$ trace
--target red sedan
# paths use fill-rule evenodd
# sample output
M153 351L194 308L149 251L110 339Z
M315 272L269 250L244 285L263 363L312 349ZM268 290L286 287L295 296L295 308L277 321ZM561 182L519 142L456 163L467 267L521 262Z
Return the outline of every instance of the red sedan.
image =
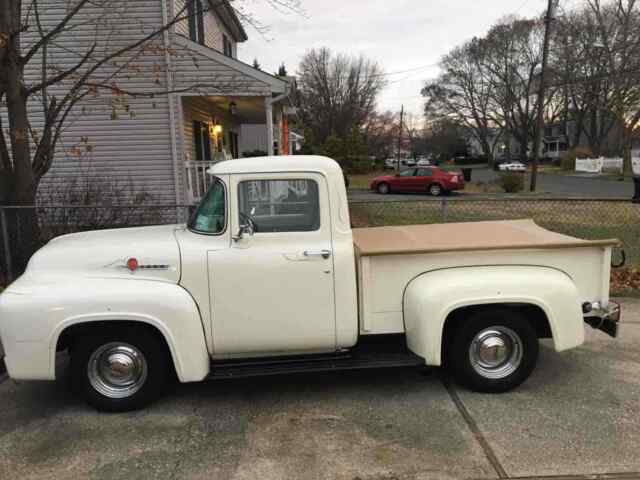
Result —
M381 194L408 192L429 193L434 196L438 196L444 193L455 190L460 190L464 188L464 178L461 173L447 172L435 167L420 167L406 169L395 175L390 175L380 176L373 179L370 185L371 189Z

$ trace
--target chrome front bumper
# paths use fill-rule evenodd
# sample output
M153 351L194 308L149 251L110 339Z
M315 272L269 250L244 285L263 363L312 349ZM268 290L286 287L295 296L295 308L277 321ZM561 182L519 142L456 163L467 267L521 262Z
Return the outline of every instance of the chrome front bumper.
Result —
M614 302L609 302L609 304L605 307L598 306L589 312L589 315L584 317L584 321L593 328L600 330L614 338L618 336L619 324L621 316L621 309L620 305Z

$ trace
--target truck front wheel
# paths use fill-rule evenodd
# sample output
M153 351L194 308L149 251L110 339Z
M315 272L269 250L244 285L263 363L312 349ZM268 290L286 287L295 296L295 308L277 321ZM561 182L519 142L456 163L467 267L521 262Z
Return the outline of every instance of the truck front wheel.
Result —
M157 399L163 392L167 377L169 359L164 342L153 332L143 328L126 328L126 329L79 337L72 351L71 362L71 379L73 388L90 404L100 411L121 412L138 409Z
M446 361L457 381L475 391L495 393L508 391L516 387L526 380L533 370L537 361L539 347L537 333L524 316L518 312L507 309L491 309L474 313L456 329L453 339L448 349Z

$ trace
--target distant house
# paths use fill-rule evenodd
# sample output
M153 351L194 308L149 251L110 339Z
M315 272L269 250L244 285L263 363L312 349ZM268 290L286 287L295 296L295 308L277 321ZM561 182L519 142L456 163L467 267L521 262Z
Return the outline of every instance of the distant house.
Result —
M558 160L568 153L571 144L577 140L575 147L587 149L590 145L587 136L583 131L578 135L576 121L571 120L564 122L545 123L540 152L540 158L548 160ZM489 142L496 142L494 157L498 159L503 158L521 158L521 152L520 144L509 135L494 128L489 135ZM616 153L621 149L622 141L622 131L619 125L614 125L606 136L601 146L601 151ZM469 134L466 139L469 156L480 157L484 155L481 144L474 136ZM528 146L528 157L532 157L533 151L533 139Z
M91 3L73 20L80 25L92 15L102 15L105 23L87 32L81 26L60 37L57 43L48 49L49 62L59 68L74 65L95 39L102 45L129 44L165 24L185 8L188 14L128 65L125 73L118 76L116 90L85 100L74 109L61 139L51 171L43 179L42 190L64 192L71 178L81 176L126 180L147 193L158 203L198 202L209 184L205 171L213 162L241 157L244 150L260 150L269 154L289 151L286 116L290 85L286 79L268 74L237 59L238 44L247 40L247 33L227 0L116 0L101 6L102 2ZM50 28L60 19L67 3L58 0L44 0L39 3L44 26ZM121 106L112 96L126 90L139 91L161 91L159 95L122 98ZM37 72L26 71L26 82ZM38 61L29 63L32 68L38 68ZM121 67L116 61L110 69Z

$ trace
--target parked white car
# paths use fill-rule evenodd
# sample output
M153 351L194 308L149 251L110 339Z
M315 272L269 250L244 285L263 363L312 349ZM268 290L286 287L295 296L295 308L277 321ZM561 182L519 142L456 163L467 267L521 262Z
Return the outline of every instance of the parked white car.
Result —
M420 167L425 167L432 166L432 163L427 159L419 159L417 162L417 166Z
M500 171L526 172L527 170L527 166L523 163L515 161L515 162L500 163L498 167Z
M546 231L528 220L352 229L342 170L336 162L325 157L289 156L225 161L211 167L212 185L189 224L94 231L65 235L51 241L31 258L25 273L0 295L0 331L9 375L16 380L53 380L56 376L56 351L69 351L71 381L77 391L96 409L121 412L144 406L160 395L168 379L175 375L182 382L308 371L372 368L441 366L444 361L458 381L479 392L501 392L514 388L527 378L537 362L539 337L550 337L557 352L577 347L584 342L584 322L615 336L620 309L609 298L610 257L617 240L586 241Z

